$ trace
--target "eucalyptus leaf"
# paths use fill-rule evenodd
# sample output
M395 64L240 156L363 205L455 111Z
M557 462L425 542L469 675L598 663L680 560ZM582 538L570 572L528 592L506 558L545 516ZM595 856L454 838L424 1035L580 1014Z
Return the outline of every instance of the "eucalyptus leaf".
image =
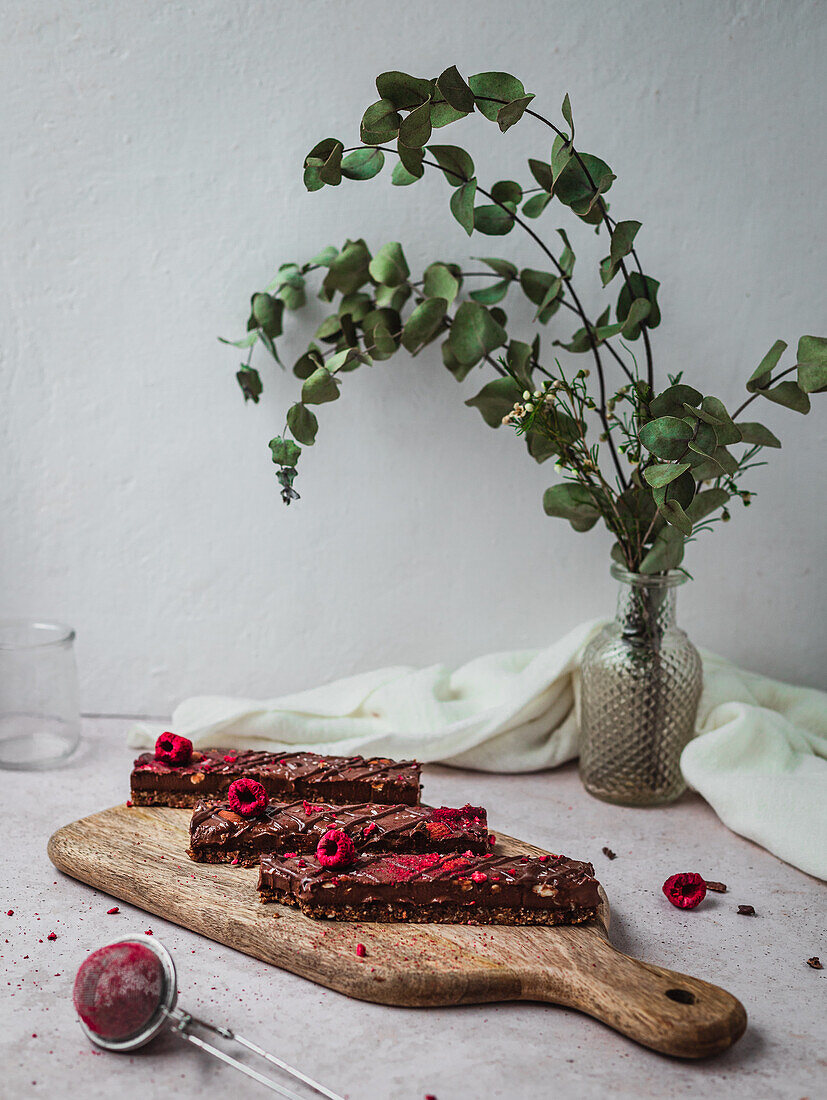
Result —
M316 417L302 402L294 404L288 411L286 418L288 427L295 438L299 442L309 446L314 443L318 428L318 421Z
M441 128L465 117L469 112L458 110L450 105L437 85L432 95L430 113L432 128Z
M473 233L475 221L475 211L474 204L477 187L477 179L472 179L455 190L450 201L450 208L453 215L469 236Z
M380 361L391 357L399 347L403 325L400 314L396 309L389 307L384 307L372 311L366 314L361 323L364 334L364 342L366 351L375 359Z
M518 274L517 266L509 261L493 257L479 257L480 261L484 263L504 278L511 279L515 279Z
M621 221L616 224L611 234L610 257L613 264L619 264L622 259L631 252L635 238L641 227L641 223L636 221Z
M827 391L827 338L816 337L805 335L800 338L797 350L798 385L806 393L818 393Z
M395 139L401 127L402 118L392 101L384 98L368 107L363 116L360 127L360 140L366 145L376 145Z
M321 177L321 169L324 163L320 158L308 158L305 163L303 175L303 181L306 188L309 192L313 192L322 189L325 184Z
M548 190L553 191L555 183L573 156L571 143L559 135L555 139L552 148L552 154L550 164L550 182Z
M449 340L451 349L457 360L462 363L475 364L485 355L506 343L508 335L484 306L472 301L461 303L452 322Z
M739 422L738 425L741 435L741 441L747 444L757 445L774 448L781 448L781 443L775 435L766 427L762 424L757 422Z
M729 500L730 494L722 488L716 487L701 491L696 495L686 509L686 515L693 524L697 524L724 505Z
M551 201L552 195L545 193L531 195L523 204L522 211L525 216L532 218L536 218L540 216Z
M302 402L306 404L322 404L336 400L339 396L339 390L337 382L325 365L317 369L303 383L301 394Z
M277 436L269 442L273 463L281 465L295 467L302 450L296 443L291 440L285 440L281 436Z
M566 92L561 108L561 113L573 133L574 129L574 125L573 120L569 95Z
M449 305L455 300L460 288L460 283L445 264L437 262L430 265L424 272L423 292L427 298L436 297L445 299Z
M648 276L644 276L637 272L631 272L628 281L624 283L619 295L616 310L617 320L626 320L634 299L643 298L648 300L651 304L651 310L644 323L648 329L655 329L660 323L661 317L657 302L657 293L660 283Z
M509 343L506 358L509 371L523 388L533 389L532 372L532 349L530 345L518 340L511 340Z
M672 464L663 464L646 467L643 471L643 476L650 486L658 488L665 486L676 479L689 468L689 463L674 463Z
M412 109L419 106L429 99L432 91L432 81L422 78L418 78L399 71L389 71L381 74L376 78L376 88L381 99L388 101L397 108L404 109Z
M418 175L410 173L400 159L393 169L391 179L392 185L399 186L407 186L417 182L421 178L422 172Z
M727 446L741 441L742 437L740 427L733 422L722 402L718 398L711 396L706 396L701 403L701 412L711 415L717 421L714 425L718 443Z
M622 324L622 333L625 338L631 340L635 340L639 336L642 324L651 312L651 303L646 298L637 298L632 301L628 314Z
M500 72L486 72L473 75L469 78L468 83L474 95L477 108L485 117L492 121L497 121L498 112L503 104L508 104L525 96L525 89L521 81L512 75Z
M753 372L746 384L746 389L752 393L764 388L769 384L772 373L780 358L787 347L786 341L777 340L773 345Z
M311 265L316 265L325 267L329 267L330 263L336 258L339 250L332 246L326 246L309 261Z
M470 292L470 298L479 303L486 305L492 305L497 303L505 297L508 291L511 280L500 280L482 288Z
M593 527L600 517L601 513L595 499L597 490L589 490L584 484L565 482L548 488L544 493L543 502L544 511L549 516L567 519L579 531L585 531Z
M330 261L324 285L345 294L353 293L370 280L369 267L371 257L364 240L348 241L339 254Z
M553 181L551 165L545 162L534 159L529 159L528 163L532 174L539 185L550 194L553 186Z
M221 343L238 348L245 349L254 345L259 340L259 334L257 329L249 332L246 336L237 341L228 340L222 337L217 338Z
M505 204L501 205L484 205L476 207L474 211L474 229L486 235L505 235L513 229L514 225L513 211L509 208L514 204Z
M472 365L460 363L456 358L451 349L449 341L447 340L442 343L441 348L443 362L446 367L453 375L457 381L461 382L468 374L472 370Z
M512 126L521 119L530 102L536 97L532 93L514 100L507 104L501 107L496 116L497 121L501 132L505 132Z
M418 149L426 145L430 139L432 131L432 125L430 115L430 99L412 111L403 119L399 129L399 143L413 149Z
M341 172L346 178L354 180L366 180L374 177L380 172L384 164L384 154L381 149L366 147L361 149L357 149L345 156L341 163Z
M514 204L521 202L523 193L521 186L517 182L509 180L502 180L497 182L492 186L491 191L492 198L497 202L510 202Z
M259 327L273 340L282 334L282 319L284 308L283 302L267 293L259 293L253 295L251 303L252 314Z
M323 358L318 348L311 346L311 348L300 356L293 367L293 372L299 379L304 380L308 378L321 366L323 366Z
M761 395L773 402L800 413L805 414L810 410L810 398L795 381L784 381L769 389L761 389Z
M682 417L684 413L684 405L697 406L701 404L703 395L697 390L692 387L682 383L670 386L649 403L650 413L653 418L664 416Z
M660 458L672 461L682 458L693 435L693 430L681 419L670 416L662 416L643 425L638 432L640 441L646 449Z
M443 72L437 80L437 88L447 103L458 112L469 113L474 110L475 102L474 95L469 85L462 77L454 65Z
M448 303L446 299L439 297L429 298L417 305L405 323L401 338L402 345L413 355L417 354L419 350L432 340L442 326L444 317L448 307Z
M472 159L466 151L459 147L447 145L428 145L428 152L433 155L443 172L448 183L453 187L458 187L474 178L474 164Z
M509 412L520 397L521 392L516 382L509 377L502 377L486 384L478 394L465 401L466 406L477 408L488 426L494 428L499 427L504 416Z
M390 242L381 247L369 264L369 273L376 282L391 287L395 287L406 281L410 274L410 270L399 242Z
M263 388L259 372L254 368L244 363L236 374L236 378L244 396L245 403L250 399L254 404L258 403Z
M668 571L679 567L683 559L685 547L685 537L676 527L666 526L657 535L651 548L644 557L639 567L640 572L647 575Z
M681 504L675 500L664 500L658 507L659 512L661 513L670 525L676 528L684 535L688 537L691 535L693 526L691 521L686 514Z

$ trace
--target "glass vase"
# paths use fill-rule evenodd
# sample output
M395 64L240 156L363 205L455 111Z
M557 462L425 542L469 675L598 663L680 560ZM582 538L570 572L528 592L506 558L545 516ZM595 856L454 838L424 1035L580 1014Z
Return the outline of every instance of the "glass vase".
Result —
M584 785L591 795L612 803L636 806L660 805L675 800L686 787L680 769L680 755L693 734L702 685L701 656L675 621L676 589L687 577L675 571L657 575L633 574L614 564L610 572L620 582L616 617L585 648L581 668L581 730L580 775Z

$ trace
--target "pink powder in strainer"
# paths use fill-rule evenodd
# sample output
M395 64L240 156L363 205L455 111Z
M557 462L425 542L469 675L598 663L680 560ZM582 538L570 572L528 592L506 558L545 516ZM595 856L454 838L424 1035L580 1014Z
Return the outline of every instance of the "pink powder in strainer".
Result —
M164 974L161 961L151 949L135 943L122 943L106 946L92 953L79 968L74 984L73 999L75 1007L82 1021L101 1038L118 1041L135 1034L148 1024L158 1008L164 989Z

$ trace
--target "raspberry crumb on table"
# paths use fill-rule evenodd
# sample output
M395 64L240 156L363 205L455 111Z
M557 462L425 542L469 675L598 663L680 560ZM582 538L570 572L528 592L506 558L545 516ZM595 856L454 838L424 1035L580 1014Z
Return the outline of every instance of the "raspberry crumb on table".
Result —
M119 908L118 906L114 906L107 910L107 915L111 915L120 913L119 912Z
M361 958L366 956L366 949L364 945L360 943L356 945L356 955Z
M56 933L52 931L53 932L50 932L46 938L50 941L53 941L57 939L57 937Z

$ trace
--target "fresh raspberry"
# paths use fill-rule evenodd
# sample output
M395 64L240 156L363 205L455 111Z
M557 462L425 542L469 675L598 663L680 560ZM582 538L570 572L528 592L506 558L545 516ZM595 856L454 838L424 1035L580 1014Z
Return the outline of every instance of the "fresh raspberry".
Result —
M232 810L244 817L250 817L255 816L263 812L268 802L267 794L263 786L257 781L247 778L241 778L234 781L229 787L228 798Z
M707 887L705 881L702 876L696 873L681 873L674 875L667 879L662 888L664 894L671 903L677 907L687 909L695 908L706 897Z
M321 865L327 868L345 867L354 863L356 859L356 850L352 840L342 829L328 830L320 840L316 849L316 855Z
M155 759L170 765L179 766L186 765L191 761L193 750L192 742L186 738L178 736L170 732L165 732L156 740L155 751Z

